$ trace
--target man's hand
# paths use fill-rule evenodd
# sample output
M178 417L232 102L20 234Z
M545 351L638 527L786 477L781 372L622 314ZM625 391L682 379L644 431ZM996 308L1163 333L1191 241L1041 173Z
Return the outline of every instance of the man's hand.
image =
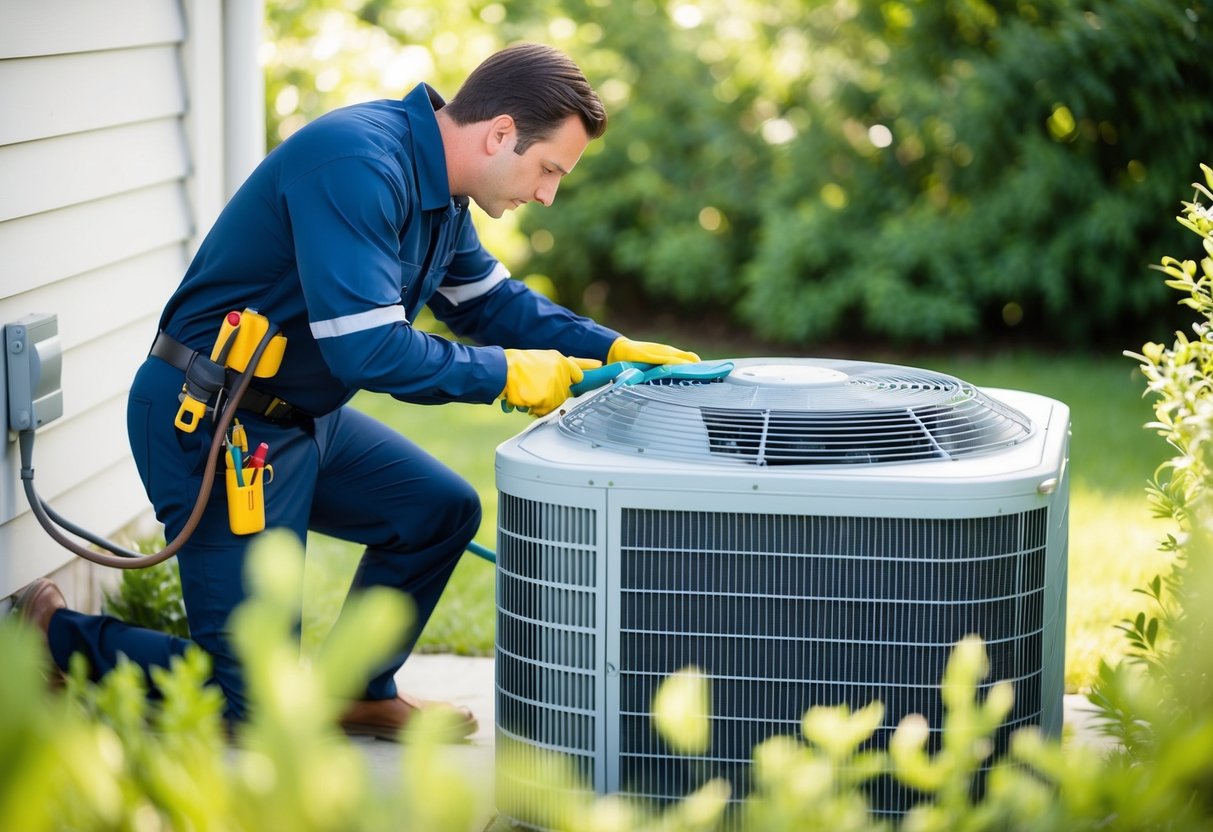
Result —
M601 366L602 362L592 359L567 357L555 350L524 350L506 349L507 381L502 396L508 405L521 409L527 409L536 416L542 416L552 411L569 397L571 385L581 381L584 375L583 370Z
M608 354L607 363L622 361L662 365L693 363L701 361L697 354L666 345L652 342L633 341L625 337L620 337L613 342Z

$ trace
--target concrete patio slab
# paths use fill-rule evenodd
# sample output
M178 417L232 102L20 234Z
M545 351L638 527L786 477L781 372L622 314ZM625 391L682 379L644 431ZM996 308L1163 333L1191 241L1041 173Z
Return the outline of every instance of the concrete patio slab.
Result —
M475 832L489 828L495 816L493 797L494 728L494 662L493 658L414 654L396 676L398 688L422 699L442 700L469 707L478 720L478 729L465 743L448 746L443 750L454 758L459 769L465 773L483 799L474 812ZM381 788L395 788L400 781L402 760L408 749L395 743L364 737L354 737L350 740L364 752L372 777Z

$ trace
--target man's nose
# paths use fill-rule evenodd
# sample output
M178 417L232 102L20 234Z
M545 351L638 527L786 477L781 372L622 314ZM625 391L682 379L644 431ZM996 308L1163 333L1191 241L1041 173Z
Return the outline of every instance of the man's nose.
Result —
M539 186L535 193L535 199L546 207L550 207L554 201L558 187L558 183L553 184L549 183L544 183Z

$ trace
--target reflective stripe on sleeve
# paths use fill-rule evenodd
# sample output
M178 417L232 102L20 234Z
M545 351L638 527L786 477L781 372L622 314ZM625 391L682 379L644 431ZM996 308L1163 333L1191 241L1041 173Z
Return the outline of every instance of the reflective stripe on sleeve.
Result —
M408 323L403 306L397 305L381 307L356 314L310 323L310 329L314 338L318 339L342 336L398 322Z
M486 277L475 282L447 287L441 286L436 290L452 304L457 305L463 302L486 294L499 283L510 277L510 272L499 261Z

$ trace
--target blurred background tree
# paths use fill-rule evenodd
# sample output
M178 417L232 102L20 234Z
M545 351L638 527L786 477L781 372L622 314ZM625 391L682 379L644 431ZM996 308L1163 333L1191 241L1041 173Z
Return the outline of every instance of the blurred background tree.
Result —
M1209 0L627 0L429 0L269 0L266 47L269 147L328 109L359 100L402 95L423 79L451 98L465 75L490 52L514 40L538 40L565 50L582 66L608 106L612 126L561 189L559 211L530 206L505 223L479 223L486 243L516 274L548 288L561 302L622 327L639 316L745 333L762 341L803 347L843 336L899 343L980 342L1020 338L1064 344L1145 337L1174 306L1145 266L1179 245L1181 231L1157 222L1200 161L1213 155L1213 66L1204 47L1213 42Z

